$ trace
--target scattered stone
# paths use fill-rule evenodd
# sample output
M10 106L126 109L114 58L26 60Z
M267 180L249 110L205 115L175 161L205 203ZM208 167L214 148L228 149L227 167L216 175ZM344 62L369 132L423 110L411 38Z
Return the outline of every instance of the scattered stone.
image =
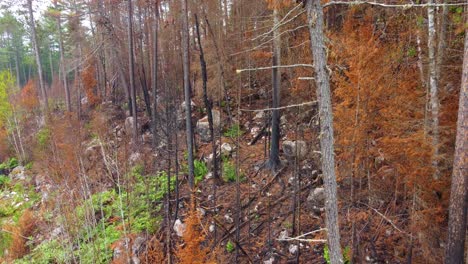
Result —
M258 112L256 115L255 115L253 119L258 121L262 121L263 120L265 116L265 112L263 111Z
M313 206L320 208L324 206L325 200L325 189L323 188L316 188L312 190L307 198L307 201L312 203Z
M260 128L256 126L254 127L252 127L250 131L250 134L255 137L260 132Z
M225 218L226 222L231 223L235 222L234 221L232 217L230 215L226 214L224 217L224 220Z
M17 166L10 172L9 177L14 180L24 180L26 179L25 168L22 166Z
M131 261L132 259L132 264L140 264L141 263L140 259L136 256L132 256Z
M211 232L211 233L215 231L215 225L213 224L212 223L209 227L209 232Z
M282 126L287 124L287 121L286 116L282 115L280 118L280 125L282 125Z
M204 178L207 179L212 179L213 177L213 176L212 172L210 172L206 174Z
M264 261L263 263L266 264L274 264L275 262L275 260L274 256L271 256L269 259Z
M288 238L288 231L286 230L282 230L284 231L281 231L279 235L278 240L286 240L284 239Z
M81 99L81 104L83 105L88 104L88 97L86 96L82 98Z
M136 256L140 254L144 248L144 245L146 241L146 238L143 236L137 236L133 242L132 247L132 254Z
M59 236L64 232L64 230L63 226L59 226L55 228L51 233L50 239L52 240L57 238Z
M213 201L214 200L214 196L212 195L210 195L207 197L209 201Z
M209 142L211 139L211 135L210 131L209 126L208 116L206 116L199 120L198 120L196 128L197 128L197 132L200 136L201 140L204 142ZM214 129L216 130L219 128L221 120L220 116L220 112L217 110L212 110L213 124Z
M139 160L140 162L141 156L141 154L139 152L135 152L131 154L129 158L130 165L131 164L136 164Z
M127 135L131 135L133 134L134 118L131 116L130 116L125 119L124 127L125 125L125 131Z
M297 157L300 161L307 157L306 156L308 152L306 142L300 140L296 141L291 141L287 140L283 142L282 147L284 153L289 159L293 159L295 158L297 153Z
M289 246L289 253L293 255L294 255L296 254L298 250L298 246L297 245L293 245L293 244Z
M124 252L128 252L130 240L130 238L126 238L118 242L114 249L113 254L113 258L118 260L123 253Z
M174 224L173 229L176 232L177 236L182 237L186 229L186 225L179 219L177 219Z
M198 211L200 216L205 216L206 214L206 210L202 208L197 208L197 212Z
M233 149L233 148L230 144L225 142L221 146L221 154L224 156L228 156L232 153Z

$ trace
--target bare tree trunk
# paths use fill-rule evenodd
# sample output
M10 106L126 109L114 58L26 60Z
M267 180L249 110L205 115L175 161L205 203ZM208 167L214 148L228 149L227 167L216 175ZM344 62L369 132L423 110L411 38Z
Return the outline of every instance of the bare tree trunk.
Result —
M54 77L53 58L52 60L52 44L50 41L49 46L49 58L50 74L50 78L51 76L50 83L52 84Z
M71 112L71 105L70 92L67 79L67 74L65 70L64 59L64 54L63 39L61 25L61 12L57 17L57 26L59 37L59 43L60 63L60 70L62 74L62 79L65 91L65 98L67 110L69 112ZM54 7L58 10L57 1L54 1Z
M432 161L433 166L434 170L433 178L437 180L441 176L438 168L439 142L439 117L438 119L439 111L438 86L437 75L437 63L435 54L436 50L436 44L435 15L434 17L435 9L433 6L428 6L428 42L429 64L429 77L430 97L430 101L432 124L431 123L432 133L432 143L434 150ZM430 4L435 2L432 0L428 0Z
M33 14L32 5L32 0L28 0L27 5L28 3L29 19L31 31L31 34L33 46L35 57L37 68L39 80L39 84L41 92L42 98L42 105L46 112L48 111L48 99L43 78L43 74L42 67L40 59L40 55L39 48L36 31L35 27L35 23Z
M273 32L273 53L272 84L273 88L272 95L272 108L277 108L280 106L280 97L281 75L280 69L277 66L281 65L281 42L279 34L279 27L275 27L277 28ZM268 166L272 171L276 171L280 165L279 150L280 128L280 109L273 109L272 112L272 117L271 121L272 131L271 136L270 153L269 157ZM279 22L279 15L276 6L273 12L274 20L273 26L276 26Z
M22 88L21 87L20 75L19 60L19 50L18 52L19 47L16 47L15 50L15 60L16 76L17 80L16 81L18 89Z
M133 38L133 9L132 0L128 0L128 36L129 70L130 87L131 109L131 114L133 117L133 135L134 143L136 144L138 140L137 118L136 99L136 92L134 76L134 61Z
M208 83L206 62L204 56L203 48L201 42L200 32L199 27L199 23L197 15L195 13L195 21L196 31L198 43L200 54L200 62L202 74L203 90L203 96L205 107L207 111L210 135L210 140L212 144L213 164L213 177L215 180L219 180L218 169L218 159L216 153L216 149L217 149L215 140L214 129L212 110L212 101L208 99L207 88L207 81Z
M466 32L465 37L463 72L460 94L457 127L457 133L455 147L454 161L451 188L450 204L449 209L448 240L446 251L446 264L453 264L464 263L464 257L467 217L468 180L468 121L468 32Z
M330 256L330 260L332 264L338 264L343 263L340 241L340 237L338 221L337 194L337 188L335 172L334 147L333 119L329 79L329 74L326 67L327 62L323 32L323 9L319 1L307 1L308 24L310 33L311 43L311 49L313 56L318 99L319 103L320 129L320 138L322 158L322 168L326 200L325 204L326 220L326 225L328 232L328 241Z
M159 6L157 3L154 8L155 8L155 17L153 23L153 41L152 45L153 53L152 81L151 83L152 85L153 103L152 108L153 106L152 115L152 122L151 124L153 136L153 148L156 149L157 143L157 105L158 95L157 91L158 83L158 60L159 62L158 53L158 41L159 19Z
M191 102L190 79L189 52L189 30L188 19L187 0L181 0L182 4L182 41L183 63L184 85L185 106L186 120L187 153L188 152L187 160L189 171L189 185L192 192L194 188L194 175L193 152L193 131L191 119Z

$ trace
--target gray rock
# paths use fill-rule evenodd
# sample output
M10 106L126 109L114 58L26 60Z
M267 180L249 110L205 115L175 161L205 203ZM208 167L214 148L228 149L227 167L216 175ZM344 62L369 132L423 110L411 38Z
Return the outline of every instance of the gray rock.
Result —
M134 122L134 118L131 116L130 116L125 119L124 127L125 125L125 131L127 135L132 135L133 131Z
M281 231L279 235L278 240L286 240L284 239L288 238L288 231L286 230L282 230L284 231Z
M212 223L209 227L209 232L211 232L211 233L215 231L215 225L213 224Z
M284 115L280 117L280 125L286 125L287 124L287 120L285 116Z
M133 164L139 163L137 162L141 160L141 154L138 152L134 152L130 155L129 160L130 164L135 165Z
M307 201L312 203L312 206L320 208L324 206L325 200L325 189L323 188L316 188L312 190L307 198Z
M295 255L298 249L298 246L293 244L292 243L289 247L289 253L293 255Z
M186 229L186 225L179 219L177 219L174 224L173 229L176 232L177 236L182 237Z
M225 142L221 146L221 154L224 156L229 156L232 152L234 149L230 144Z
M205 142L209 142L211 138L210 139L211 133L210 135L208 116L206 116L199 120L198 120L196 128L197 128L197 132L200 136L201 140ZM219 129L220 123L221 123L220 112L217 110L212 110L213 124L213 126L215 130Z
M25 168L22 166L17 166L10 172L9 177L14 180L25 180L26 178Z
M265 112L263 111L261 111L259 112L255 115L253 119L257 121L263 121L263 120L265 116Z
M284 153L286 157L290 159L295 159L297 153L297 159L301 160L305 159L307 155L308 151L306 142L300 140L296 141L293 141L287 140L283 142L282 147Z
M263 261L264 264L274 264L275 263L275 259L274 256L272 256L267 260Z
M114 249L113 254L113 258L115 259L119 259L120 257L124 252L128 252L129 248L130 239L128 238L126 238L118 242Z
M146 241L146 238L143 236L137 236L133 242L132 247L132 252L135 256L140 254L144 248L144 245Z
M227 223L233 223L234 221L232 217L230 215L226 214L224 217L224 219L225 219Z

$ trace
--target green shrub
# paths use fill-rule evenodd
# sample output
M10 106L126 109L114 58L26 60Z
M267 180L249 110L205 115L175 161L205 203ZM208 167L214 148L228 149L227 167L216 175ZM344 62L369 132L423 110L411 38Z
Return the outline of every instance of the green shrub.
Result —
M344 264L350 264L350 247L348 246L346 246L343 251L343 258ZM331 263L330 258L328 245L325 245L324 250L324 258L327 264L329 264Z
M0 188L2 188L10 183L10 178L7 176L2 174L1 176L0 174Z
M194 170L195 184L203 180L204 177L208 172L209 171L207 167L205 162L198 160L194 160Z
M11 157L13 158L10 158L4 162L0 164L0 170L11 170L19 165L18 161L15 157Z
M40 147L46 147L48 144L50 137L50 132L48 128L44 127L45 128L40 129L37 134L37 141Z
M226 245L226 248L227 252L231 253L235 250L235 246L233 242L229 241L228 241Z
M232 138L236 138L242 136L244 132L241 129L239 125L240 124L233 124L225 133L224 131L224 136L227 137Z
M222 176L225 182L235 182L237 176L236 167L232 162L227 159L229 158L223 158L223 171ZM243 174L239 172L241 174L239 175L240 181L243 181L245 178L244 174Z

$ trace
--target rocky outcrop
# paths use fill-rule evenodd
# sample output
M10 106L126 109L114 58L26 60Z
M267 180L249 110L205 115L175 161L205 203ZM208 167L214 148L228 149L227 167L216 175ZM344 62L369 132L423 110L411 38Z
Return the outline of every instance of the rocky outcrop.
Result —
M283 142L282 146L283 152L287 158L292 160L296 158L296 154L299 160L302 160L306 158L308 151L307 145L305 141L297 140L299 141L293 141L287 140Z
M206 116L199 120L198 120L196 128L197 128L197 133L199 134L200 138L203 142L209 142L211 138L211 133L210 135L208 116ZM217 110L212 110L213 122L213 126L215 130L218 130L220 126L221 121L220 112Z

